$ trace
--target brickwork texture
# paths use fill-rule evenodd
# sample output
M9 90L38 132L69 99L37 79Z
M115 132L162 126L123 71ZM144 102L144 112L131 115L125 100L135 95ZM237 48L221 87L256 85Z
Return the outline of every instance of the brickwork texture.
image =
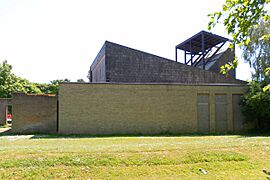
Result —
M59 132L63 134L91 134L95 135L114 134L154 134L171 133L175 134L182 133L190 133L199 132L198 121L198 99L198 95L207 95L209 98L209 111L201 117L209 116L208 120L209 127L203 128L204 133L206 128L208 132L216 132L216 116L221 117L227 117L224 130L232 132L234 128L233 114L239 114L239 112L233 113L232 96L235 94L244 94L246 86L238 85L191 85L169 84L138 84L88 83L83 84L77 83L64 83L60 85L59 100ZM217 96L221 94L226 96L226 110L217 115L215 109Z
M12 132L17 133L57 133L57 96L35 95L17 94L13 94L13 113Z
M130 48L110 42L106 41L91 67L90 68L90 72L92 72L92 79L89 80L92 82L128 82L151 83L155 82L162 83L192 83L190 84L199 83L233 83L242 84L246 82L235 79L231 77L225 77L219 73L219 67L229 61L229 59L233 60L233 52L227 52L223 55L221 60L210 70L203 70L199 68L190 66L141 51Z

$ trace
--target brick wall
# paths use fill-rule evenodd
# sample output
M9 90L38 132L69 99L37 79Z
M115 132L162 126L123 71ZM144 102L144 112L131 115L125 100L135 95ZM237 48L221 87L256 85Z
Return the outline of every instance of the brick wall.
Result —
M0 98L0 125L2 125L6 124L6 108L8 105L12 105L11 104L12 99L6 98Z
M12 132L19 133L30 133L34 132L45 133L57 133L57 96L37 95L15 94L13 94L13 113Z
M198 100L197 95L206 94L209 96L209 132L216 132L215 97L219 94L226 94L227 108L226 114L227 120L226 129L233 132L233 123L232 94L242 94L245 90L245 86L235 85L188 85L166 84L111 84L107 83L101 84L96 84L90 83L86 84L74 83L65 83L60 85L59 100L59 132L66 134L149 134L172 133L187 133L198 132L198 120L197 116Z

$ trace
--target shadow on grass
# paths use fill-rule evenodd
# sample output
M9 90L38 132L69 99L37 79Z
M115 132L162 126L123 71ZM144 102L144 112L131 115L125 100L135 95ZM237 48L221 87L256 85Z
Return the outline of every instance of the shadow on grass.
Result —
M268 129L268 131L262 131L254 130L246 132L238 133L234 133L230 132L226 133L178 133L180 134L166 133L168 132L157 134L109 134L101 135L81 134L59 134L55 133L55 134L35 133L36 132L30 133L13 133L9 127L8 129L0 131L0 137L3 136L8 136L27 135L31 135L33 136L29 138L32 139L41 139L68 138L92 138L121 137L196 137L217 136L228 136L233 135L231 136L247 137L270 137L270 133Z
M32 139L51 139L60 138L58 139L65 138L91 138L111 138L116 137L114 138L121 137L198 137L217 136L239 136L240 138L249 137L270 137L270 133L243 133L239 134L231 133L217 133L205 134L199 133L193 134L195 133L181 134L154 134L150 135L142 134L117 134L99 135L79 134L42 134L38 133L28 134L22 134L5 132L0 134L0 138L2 136L9 136L28 135L33 135L29 138Z
M216 136L228 136L233 135L241 137L270 137L270 133L237 133L239 134L233 133L187 133L185 134L140 134L114 134L102 135L98 135L78 134L34 134L34 136L30 138L32 139L49 138L101 138L122 137L197 137Z

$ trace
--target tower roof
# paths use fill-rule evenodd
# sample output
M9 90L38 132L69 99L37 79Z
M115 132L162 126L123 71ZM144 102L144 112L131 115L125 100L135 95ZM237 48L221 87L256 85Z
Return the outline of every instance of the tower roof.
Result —
M190 52L193 54L198 54L203 51L202 50L202 49L206 50L210 48L212 48L219 44L230 40L224 37L214 34L204 31L200 31L200 32L196 34L190 38L181 43L176 46L177 49L180 49L185 51Z

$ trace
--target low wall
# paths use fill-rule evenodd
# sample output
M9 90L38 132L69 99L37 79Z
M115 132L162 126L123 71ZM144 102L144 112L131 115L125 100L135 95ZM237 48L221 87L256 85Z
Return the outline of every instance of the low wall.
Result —
M77 83L64 83L60 85L59 98L59 133L68 134L91 134L95 135L102 134L142 134L179 133L208 132L218 132L239 131L244 129L238 124L243 124L240 109L233 106L238 106L238 102L233 102L235 96L239 97L244 93L246 86L240 85L190 85L168 84L110 84L106 83L102 84L87 83L83 84ZM237 127L233 127L236 123Z
M54 95L35 95L17 94L13 94L13 115L12 128L12 132L17 133L31 133L35 132L42 133L57 133L57 97Z
M0 98L0 125L2 125L6 124L6 108L8 105L12 105L11 103L12 99L8 98Z

